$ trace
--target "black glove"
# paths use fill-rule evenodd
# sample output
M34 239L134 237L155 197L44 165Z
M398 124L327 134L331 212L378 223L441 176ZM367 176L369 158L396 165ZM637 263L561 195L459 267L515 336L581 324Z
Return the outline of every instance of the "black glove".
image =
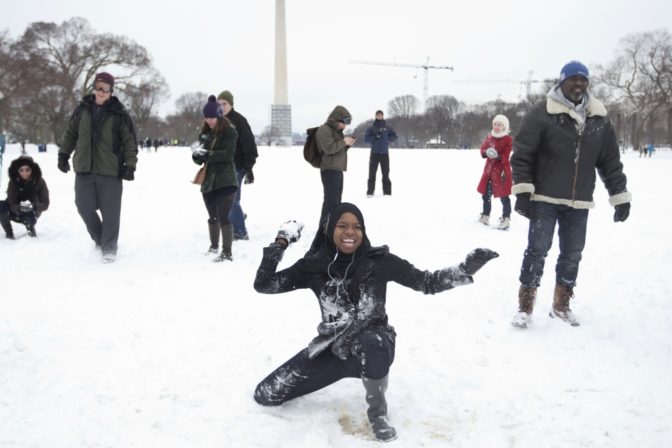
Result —
M460 269L467 275L473 275L480 269L489 261L494 258L496 258L500 255L498 253L491 250L482 248L478 248L469 253L466 258L464 262L459 265Z
M529 219L530 217L530 203L531 193L521 193L516 195L516 200L515 204L514 209L517 213Z
M276 239L280 239L285 240L287 244L298 241L300 238L302 230L304 226L303 223L298 222L294 220L290 220L282 224L279 229Z
M192 160L197 163L200 164L206 163L208 160L208 152L206 151L201 153L196 152L192 154Z
M250 184L254 183L254 175L252 169L247 169L245 173L244 180L243 179L244 184Z
M69 161L70 155L63 153L58 153L58 169L64 173L66 173L70 170L70 166Z
M629 202L627 203L619 204L615 206L615 210L613 218L614 222L624 222L629 216L630 208L630 204Z
M121 178L128 181L133 181L134 179L134 174L135 168L131 166L127 165L124 165L121 172Z

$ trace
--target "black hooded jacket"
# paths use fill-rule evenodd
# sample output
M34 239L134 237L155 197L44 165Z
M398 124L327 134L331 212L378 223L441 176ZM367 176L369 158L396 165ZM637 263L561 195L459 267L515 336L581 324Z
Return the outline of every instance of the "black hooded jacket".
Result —
M385 308L387 283L392 281L425 294L434 294L459 286L473 283L473 278L467 275L457 266L446 268L432 272L419 270L407 261L389 252L388 246L372 247L367 239L361 212L352 204L342 203L331 212L333 218L329 220L320 250L299 260L289 268L276 272L277 266L284 254L284 247L275 243L266 248L254 282L255 290L260 293L273 294L308 288L316 295L321 309L322 320L318 327L318 336L309 343L310 357L314 357L329 347L334 355L344 360L354 352L353 345L357 333L369 328L378 327L386 331L390 340L395 338L394 328L389 325ZM334 223L347 211L357 216L364 232L364 241L352 256L338 252L333 242Z
M41 170L38 164L34 162L32 158L28 156L22 156L12 161L8 169L8 173L9 177L7 191L7 202L11 213L18 214L20 203L28 200L32 205L36 215L38 216L49 207L49 191L46 183L42 176ZM32 171L31 178L28 182L22 180L17 170L24 165L30 166Z

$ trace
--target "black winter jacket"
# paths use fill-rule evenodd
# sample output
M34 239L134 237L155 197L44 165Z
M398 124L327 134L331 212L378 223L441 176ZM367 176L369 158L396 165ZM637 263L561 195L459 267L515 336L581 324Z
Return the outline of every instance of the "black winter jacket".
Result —
M274 243L265 249L262 261L256 275L254 286L257 293L274 294L307 288L311 289L317 298L321 309L322 321L318 326L318 335L309 345L310 357L314 357L330 346L332 353L343 360L355 352L353 345L356 334L368 328L382 328L391 340L395 338L394 328L389 325L385 307L387 282L392 281L425 294L433 294L459 286L473 283L473 277L467 275L457 266L431 272L419 270L407 261L390 253L387 246L371 248L358 265L354 274L343 281L331 278L326 271L316 272L314 267L319 261L306 256L288 268L276 273L276 269L284 253L283 247Z
M234 157L235 165L237 171L243 169L248 170L252 169L256 162L258 156L258 152L254 136L248 123L246 118L232 108L230 112L226 116L234 125L238 133L238 138L236 144L236 149Z
M32 205L36 216L39 217L43 211L47 210L50 204L49 190L45 181L42 176L41 168L35 163L31 157L22 156L12 161L8 170L9 178L7 188L7 204L10 211L14 214L19 214L20 202L29 201ZM30 181L26 182L21 179L18 172L19 167L24 165L30 166L32 173Z
M579 127L568 107L548 97L545 102L540 104L527 114L513 143L513 154L511 158L513 182L512 194L532 193L532 200L565 205L575 208L594 208L593 196L597 170L609 194L611 205L629 202L631 198L626 188L626 181L615 132L602 103L592 97L588 103L585 124Z

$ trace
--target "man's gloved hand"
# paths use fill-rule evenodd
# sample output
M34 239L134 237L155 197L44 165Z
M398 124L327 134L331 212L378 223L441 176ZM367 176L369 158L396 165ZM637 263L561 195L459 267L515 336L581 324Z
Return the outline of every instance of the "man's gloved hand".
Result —
M126 164L122 169L121 176L122 179L129 181L133 181L134 179L134 174L135 168Z
M520 193L516 195L516 200L514 210L521 215L529 219L530 217L530 203L531 193Z
M486 149L485 153L488 158L495 159L498 157L498 153L496 149L494 147L490 147Z
M70 155L63 153L58 153L58 169L64 173L66 173L70 170L70 166L69 161Z
M629 217L630 207L630 202L626 203L615 205L615 210L613 218L614 222L623 222Z
M252 169L247 169L245 173L244 180L243 179L244 184L250 184L254 183L254 175Z
M464 262L459 265L460 269L467 275L473 275L485 265L490 260L499 256L498 252L483 248L477 248L468 254Z
M290 220L282 224L279 229L276 239L281 239L286 241L288 245L299 240L301 235L302 230L304 226L303 223L298 222L294 220Z

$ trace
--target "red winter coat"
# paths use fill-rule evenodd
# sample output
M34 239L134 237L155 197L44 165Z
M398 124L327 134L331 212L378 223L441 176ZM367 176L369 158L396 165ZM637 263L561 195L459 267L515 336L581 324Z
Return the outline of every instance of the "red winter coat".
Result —
M487 160L477 190L480 194L484 194L486 191L488 180L492 182L492 191L495 198L505 197L511 195L512 181L512 177L511 168L509 160L512 149L512 138L508 135L499 138L493 137L490 133L481 146L480 150L481 156ZM496 159L488 158L485 154L488 147L494 147L500 156Z

